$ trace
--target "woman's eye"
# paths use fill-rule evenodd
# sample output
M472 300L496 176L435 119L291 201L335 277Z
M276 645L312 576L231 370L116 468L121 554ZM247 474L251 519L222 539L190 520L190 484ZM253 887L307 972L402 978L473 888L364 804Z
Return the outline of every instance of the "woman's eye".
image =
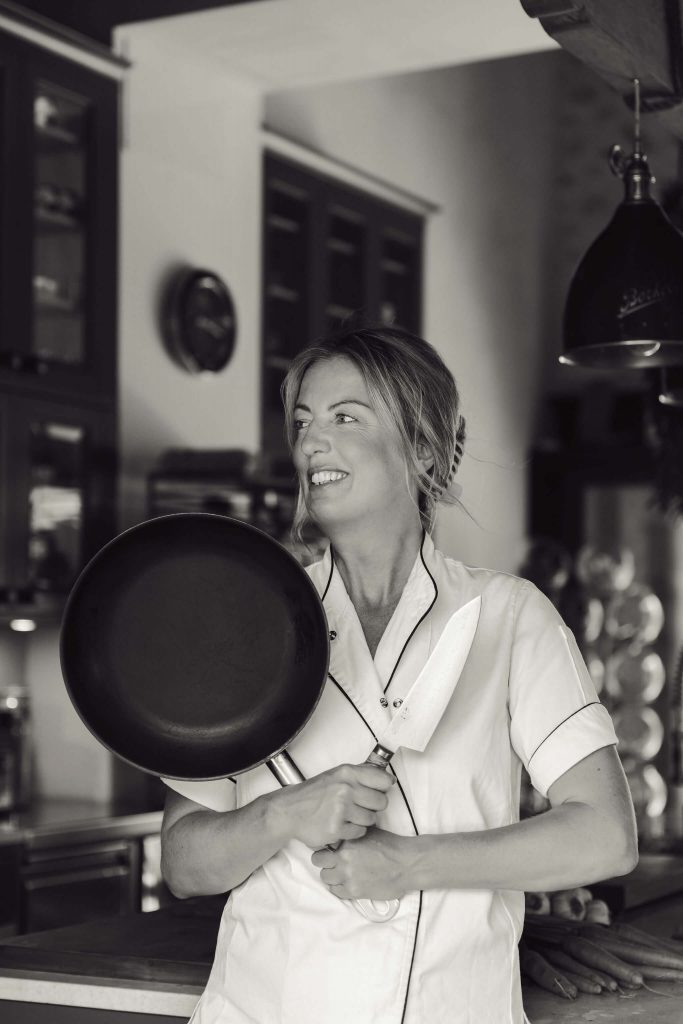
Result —
M293 427L295 432L299 432L307 425L307 421L300 419L295 419L293 423Z
M341 412L337 412L335 416L336 422L347 423L355 421L355 418L349 414Z

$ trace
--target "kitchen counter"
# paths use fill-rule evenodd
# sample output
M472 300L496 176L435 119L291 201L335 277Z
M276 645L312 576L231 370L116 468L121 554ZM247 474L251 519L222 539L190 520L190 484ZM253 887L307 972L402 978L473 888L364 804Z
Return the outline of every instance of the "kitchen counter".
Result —
M212 961L218 927L225 895L179 901L152 913L131 915L19 937L0 945L0 1016L5 1024L40 1024L51 1021L55 1005L125 1013L125 1024L133 1024L138 1016L150 1024L158 1017L164 1021L188 1019L204 987ZM68 1019L76 1024L81 1018L72 1010Z
M56 1006L69 1006L68 1024L88 1024L95 1019L102 1024L121 1020L121 1024L169 1024L172 1020L187 1021L203 989L210 968L224 895L176 902L153 913L111 919L17 938L0 946L0 1010L3 1024L54 1024ZM683 1019L683 985L657 983L658 995L644 990L625 998L610 994L591 996L583 993L574 1001L568 1001L534 987L525 986L524 1003L531 1024L568 1024L593 1021L602 1024L626 1024L635 1020L644 1024L680 1024ZM671 935L683 922L683 893L626 911L623 917L656 934ZM87 1016L95 1009L108 1012L106 1017Z

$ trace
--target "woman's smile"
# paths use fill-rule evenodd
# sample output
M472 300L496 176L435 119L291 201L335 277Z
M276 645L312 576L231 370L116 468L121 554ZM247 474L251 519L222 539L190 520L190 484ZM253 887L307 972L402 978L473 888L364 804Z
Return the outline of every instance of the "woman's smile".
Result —
M322 470L318 471L312 471L310 474L311 484L315 487L322 487L337 483L346 478L349 474L339 471Z

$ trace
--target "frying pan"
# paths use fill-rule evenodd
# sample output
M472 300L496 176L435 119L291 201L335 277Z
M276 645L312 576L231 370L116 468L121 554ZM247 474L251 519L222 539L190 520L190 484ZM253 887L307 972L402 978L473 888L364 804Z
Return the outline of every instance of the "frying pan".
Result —
M307 723L322 693L329 662L329 640L324 608L306 571L284 547L257 528L227 517L205 513L184 513L151 519L129 529L105 545L80 574L68 598L61 627L60 655L63 677L73 705L88 729L114 754L143 771L171 778L205 780L236 775L265 762L283 784L303 778L283 750Z
M69 594L62 621L60 647L62 673L71 701L87 728L115 755L145 772L176 779L207 780L240 774L265 762L282 785L302 782L304 777L284 749L304 727L321 697L329 664L329 637L324 609L309 575L288 551L262 531L232 518L204 513L180 513L143 522L114 538L86 565ZM351 904L370 921L391 919L398 901L354 899Z

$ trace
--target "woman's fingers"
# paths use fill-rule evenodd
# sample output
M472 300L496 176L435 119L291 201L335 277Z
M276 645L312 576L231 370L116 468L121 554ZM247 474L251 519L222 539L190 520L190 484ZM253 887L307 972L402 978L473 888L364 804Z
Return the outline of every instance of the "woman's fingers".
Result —
M365 764L357 765L345 764L329 770L305 782L285 788L281 793L279 803L286 811L282 826L294 837L314 849L346 839L361 839L367 829L376 824L376 815L388 806L388 792L394 784L396 778L377 766Z
M357 786L353 788L353 798L356 805L374 811L380 811L385 809L388 804L388 793L383 790L374 789L363 786Z
M363 826L348 822L341 827L341 839L346 840L350 840L362 838L367 833L367 826Z
M366 763L358 765L350 765L345 767L351 770L355 781L359 782L362 786L381 791L386 792L391 789L397 779L392 773L381 767Z
M376 824L377 812L358 805L352 805L348 810L347 819L349 824L360 826L369 827Z

